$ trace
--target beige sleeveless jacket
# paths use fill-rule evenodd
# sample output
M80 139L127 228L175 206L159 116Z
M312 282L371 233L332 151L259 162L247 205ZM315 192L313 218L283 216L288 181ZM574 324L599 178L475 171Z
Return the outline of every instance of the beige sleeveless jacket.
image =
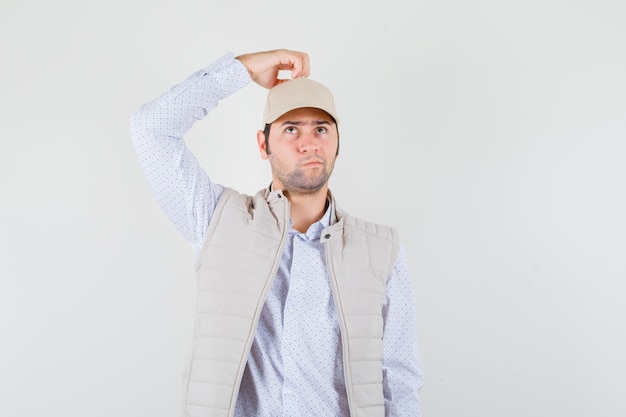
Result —
M260 313L276 273L289 231L289 203L281 191L262 190L254 196L243 195L227 188L221 196L207 231L207 236L196 266L198 291L194 337L183 388L184 415L188 417L232 417L248 356L253 342ZM398 257L399 242L396 229L359 220L335 208L331 214L331 225L322 232L321 239L326 248L326 261L340 324L347 395L352 417L381 417L385 415L382 381L383 323L382 310L386 294L386 282Z

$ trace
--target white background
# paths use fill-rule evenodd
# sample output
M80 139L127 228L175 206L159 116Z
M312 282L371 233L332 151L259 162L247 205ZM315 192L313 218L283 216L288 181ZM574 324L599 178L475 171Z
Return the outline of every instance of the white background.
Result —
M130 113L229 50L236 54L285 47L310 53L313 77L333 88L341 118L342 149L330 186L344 209L357 216L398 227L409 255L417 299L418 325L426 383L422 392L424 417L626 416L626 306L626 4L622 0L430 1L193 1L31 1L1 0L0 15L0 416L106 417L179 415L181 373L192 331L194 294L193 253L153 201L132 149L129 132ZM214 179L250 194L269 183L270 173L255 146L266 91L253 83L225 101L189 134L188 143Z

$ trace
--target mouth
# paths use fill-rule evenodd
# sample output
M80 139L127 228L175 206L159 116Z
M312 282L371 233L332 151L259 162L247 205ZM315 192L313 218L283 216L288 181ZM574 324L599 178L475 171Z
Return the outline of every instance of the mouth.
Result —
M310 166L316 166L323 165L323 161L321 160L313 159L315 160L310 160L302 162L301 165L301 166L305 167Z

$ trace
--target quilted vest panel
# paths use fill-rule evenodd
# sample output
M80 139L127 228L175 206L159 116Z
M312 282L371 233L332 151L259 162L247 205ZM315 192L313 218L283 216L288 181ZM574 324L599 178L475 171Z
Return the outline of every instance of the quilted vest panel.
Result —
M183 390L183 415L187 417L232 417L246 363L254 338L261 310L276 273L288 233L289 217L289 203L280 191L262 190L253 197L240 194L227 188L221 197L207 231L207 236L196 266L197 280L197 301L194 337L185 375ZM341 327L346 385L351 415L355 417L384 417L384 402L382 384L382 308L385 301L386 281L398 256L398 241L395 229L362 221L336 210L335 222L322 233L322 242L326 245L327 263Z

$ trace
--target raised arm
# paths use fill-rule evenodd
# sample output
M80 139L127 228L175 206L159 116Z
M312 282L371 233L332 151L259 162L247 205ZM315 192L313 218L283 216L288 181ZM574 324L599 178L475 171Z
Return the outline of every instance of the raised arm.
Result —
M187 148L183 139L185 134L195 122L205 117L222 100L252 81L268 89L282 81L277 78L280 70L291 70L293 78L309 75L309 61L306 53L281 49L234 56L231 52L225 55L204 69L198 71L157 98L141 106L131 117L131 136L142 169L152 192L159 205L197 254L204 240L204 235L217 202L223 190L223 186L212 182L191 152Z
M198 71L157 98L141 106L131 117L131 134L136 153L149 186L157 202L177 229L198 253L204 238L204 234L217 200L223 191L223 187L212 182L184 142L183 137L196 121L206 116L208 112L217 106L219 100L233 93L250 82L250 78L246 69L231 53L222 57L203 70Z

